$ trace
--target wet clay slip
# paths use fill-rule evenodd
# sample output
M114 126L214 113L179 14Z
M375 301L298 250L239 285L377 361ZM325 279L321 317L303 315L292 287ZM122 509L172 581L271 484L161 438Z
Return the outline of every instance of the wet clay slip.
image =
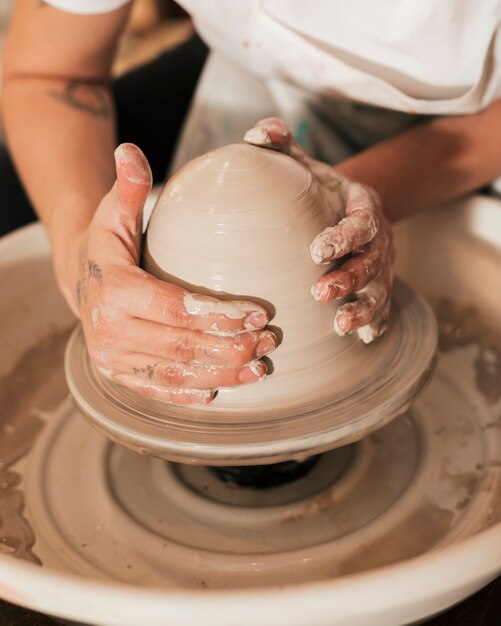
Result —
M234 144L206 154L185 165L165 186L153 211L146 235L144 267L158 277L181 286L196 294L185 297L185 309L192 314L219 312L234 318L244 318L249 310L232 300L251 300L263 305L272 315L271 326L282 341L271 357L270 376L256 384L220 390L213 404L185 408L145 399L104 379L89 363L81 330L77 330L69 345L66 363L69 388L85 416L110 438L142 452L173 460L220 465L269 463L292 458L298 459L358 440L403 412L421 389L431 371L437 340L436 324L430 307L403 283L396 284L392 317L386 336L367 347L355 336L339 337L333 330L333 320L339 302L317 303L311 295L311 286L326 269L310 260L310 243L330 222L322 190L307 168L287 155L253 146ZM224 301L216 305L208 296L216 296Z

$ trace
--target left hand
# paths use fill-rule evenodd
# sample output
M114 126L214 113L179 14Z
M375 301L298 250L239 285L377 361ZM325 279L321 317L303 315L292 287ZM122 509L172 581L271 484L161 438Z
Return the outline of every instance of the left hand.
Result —
M312 295L320 302L349 297L354 298L338 307L334 321L334 329L340 335L355 332L366 343L370 343L385 331L390 309L393 278L394 247L391 227L382 210L380 197L373 189L340 175L334 167L311 158L295 141L286 124L279 118L266 118L246 133L244 140L251 144L285 152L305 165L317 179L325 194L332 212L332 224L315 238L310 249L312 260L318 264L328 264L342 258L341 264L333 271L320 277L312 287ZM342 219L336 223L341 210Z

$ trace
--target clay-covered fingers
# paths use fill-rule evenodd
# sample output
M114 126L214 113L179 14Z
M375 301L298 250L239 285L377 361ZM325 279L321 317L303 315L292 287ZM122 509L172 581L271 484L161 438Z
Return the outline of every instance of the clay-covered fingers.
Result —
M348 254L359 249L374 239L379 227L379 221L377 216L371 211L361 211L351 216L343 218L337 225L327 228L315 238L310 247L310 254L313 261L318 264L327 264Z
M356 300L344 304L337 311L334 322L334 328L338 334L342 335L356 331L363 343L370 343L385 331L391 307L391 291L393 280L393 272L391 263L386 263L380 276L355 296Z
M391 228L382 215L380 227L372 240L353 254L335 270L321 277L312 287L312 293L317 301L324 302L334 299L350 297L354 299L339 307L334 320L334 329L340 335L356 332L365 343L370 343L384 332L389 315L393 277L393 268L394 252Z
M109 376L118 382L131 376L148 381L157 388L192 389L213 389L226 388L258 382L266 376L266 364L259 359L240 367L220 366L210 366L195 362L182 363L177 361L160 359L155 356L146 354L133 353L122 357L119 361L110 364L111 370L106 370Z
M383 279L379 279L372 282L368 287L357 294L356 300L343 304L338 310L335 317L334 325L337 332L341 335L352 332L372 322L378 312L384 309L389 300L390 290Z
M174 360L180 363L195 362L217 366L242 366L256 359L272 353L277 345L277 337L270 330L252 331L230 335L219 335L196 330L171 327L159 323L136 319L127 321L107 331L111 333L105 340L113 351L113 355L130 353L139 351L154 355L158 358Z
M123 374L115 376L115 382L145 397L152 398L171 404L184 406L198 404L210 404L216 396L217 390L211 389L193 389L167 388L157 384L146 378L141 378L132 374Z
M130 316L148 320L171 326L215 333L237 333L263 329L268 323L270 318L268 312L261 306L253 302L237 300L223 300L208 296L191 293L177 286L155 278L139 268L131 268L126 284L115 284L116 293L110 294L110 298L116 301L122 298L127 300L127 312Z
M345 206L344 211L345 217L336 224L327 228L315 238L310 247L311 259L318 264L327 264L348 254L356 251L373 240L379 231L383 218L379 205L379 201L374 193L370 189L358 184L344 180L340 188Z
M312 288L312 294L317 301L326 302L333 299L346 297L361 290L379 275L387 258L388 244L385 237L381 236L376 239L361 252L355 255L345 262L337 269L323 276L315 282Z

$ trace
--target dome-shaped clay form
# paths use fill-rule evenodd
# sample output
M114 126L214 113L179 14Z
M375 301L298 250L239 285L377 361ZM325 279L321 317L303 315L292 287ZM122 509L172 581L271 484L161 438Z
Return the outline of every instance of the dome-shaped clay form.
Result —
M187 164L168 181L155 207L146 234L144 267L152 274L203 296L214 295L224 299L244 299L261 303L274 315L271 324L283 341L271 355L273 372L262 382L219 391L215 400L209 405L176 406L143 397L100 375L89 359L81 330L77 331L68 345L66 360L67 379L74 398L86 417L110 438L139 451L177 461L217 465L246 465L297 459L358 440L403 412L421 389L431 371L437 340L436 324L429 306L418 296L398 280L394 292L391 319L385 336L368 346L354 336L340 337L334 333L333 320L338 303L317 303L311 295L311 286L326 269L311 262L309 244L330 222L321 190L307 169L287 155L248 145L230 145L202 156ZM186 300L187 310L210 310L189 296Z
M158 277L201 294L208 294L227 299L250 299L263 304L273 316L271 324L279 328L282 343L272 355L273 373L258 384L221 390L213 404L206 409L250 407L257 409L311 402L350 385L351 375L347 380L344 374L363 347L355 338L340 338L333 332L333 319L338 303L318 304L311 295L312 284L326 269L311 262L309 251L310 242L330 223L322 192L307 168L289 156L245 144L236 144L221 148L192 161L175 175L164 188L154 210L147 230L144 263L145 269Z

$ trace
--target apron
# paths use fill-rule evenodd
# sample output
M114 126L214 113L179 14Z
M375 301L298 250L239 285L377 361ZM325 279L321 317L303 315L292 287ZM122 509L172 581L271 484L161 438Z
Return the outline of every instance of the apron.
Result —
M431 116L467 114L479 111L501 95L501 3L497 0L377 0L354 0L349 3L338 0L312 0L308 3L285 0L181 0L180 4L191 14L198 32L212 50L198 86L173 164L174 170L200 153L228 143L241 141L244 134L260 118L277 115L284 119L301 145L318 159L334 164L375 143Z
M182 130L171 168L172 173L190 160L210 150L232 143L242 142L244 134L260 119L272 116L281 117L287 124L298 142L314 157L328 163L335 164L362 150L423 120L427 117L350 102L311 95L292 85L272 80L265 82L241 69L218 52L212 52L206 63L195 92L188 116Z
M263 116L278 115L286 121L297 139L312 155L327 162L335 163L429 116L470 114L480 111L501 96L501 0L273 0L177 0L192 17L197 30L212 51L195 96L173 165L174 170L191 158L220 145L241 140L246 130ZM77 13L97 13L109 11L132 0L46 0L48 4Z

